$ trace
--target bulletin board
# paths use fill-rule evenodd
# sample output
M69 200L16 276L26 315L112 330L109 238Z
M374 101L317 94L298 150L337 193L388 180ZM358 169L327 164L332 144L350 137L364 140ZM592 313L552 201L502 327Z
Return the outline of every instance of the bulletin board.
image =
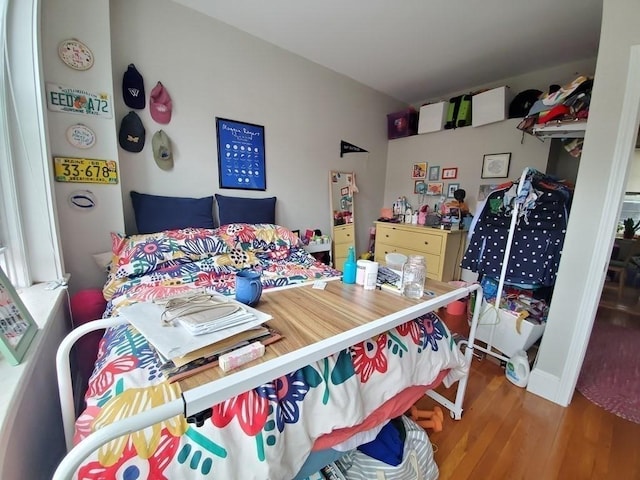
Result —
M265 149L264 126L216 117L219 183L220 188L252 190L266 190Z

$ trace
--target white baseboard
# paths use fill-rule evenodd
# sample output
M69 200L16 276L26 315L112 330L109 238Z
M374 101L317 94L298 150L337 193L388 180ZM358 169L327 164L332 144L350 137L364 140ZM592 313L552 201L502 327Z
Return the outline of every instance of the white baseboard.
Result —
M535 394L552 402L560 405L566 407L567 404L558 403L558 399L561 383L559 377L540 370L535 367L530 374L527 389L528 392Z

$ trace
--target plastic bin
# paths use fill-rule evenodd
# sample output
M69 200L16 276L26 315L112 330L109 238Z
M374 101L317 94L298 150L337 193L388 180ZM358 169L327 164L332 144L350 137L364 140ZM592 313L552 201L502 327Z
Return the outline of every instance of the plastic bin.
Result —
M483 300L481 314L476 333L476 338L483 342L488 343L491 336L492 325L495 325L492 343L491 346L503 353L505 356L510 357L520 350L527 351L543 334L546 324L538 324L525 319L520 323L520 332L518 332L516 322L518 315L510 311L502 309L497 309Z
M388 139L392 139L404 137L417 134L418 120L418 112L412 107L402 111L393 113L387 115L388 129Z

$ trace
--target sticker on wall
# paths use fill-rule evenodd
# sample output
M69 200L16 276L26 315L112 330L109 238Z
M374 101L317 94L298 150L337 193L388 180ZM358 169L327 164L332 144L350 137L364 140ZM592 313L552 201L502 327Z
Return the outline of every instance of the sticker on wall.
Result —
M96 137L94 132L88 127L82 124L77 124L69 127L66 132L66 137L69 143L76 148L85 149L91 148L96 143Z
M115 161L109 160L62 157L54 157L54 168L55 180L59 182L87 183L118 184L118 175Z
M106 93L93 93L83 89L68 87L52 83L46 83L47 106L50 111L89 115L107 118L112 118L112 103L110 95Z
M82 42L76 39L68 39L62 41L59 45L58 50L58 54L61 60L68 66L73 69L81 71L88 70L93 66L94 60L93 54L89 48Z
M90 211L96 206L97 202L95 196L92 191L86 190L78 190L73 192L69 195L68 200L69 204L73 209L83 211Z

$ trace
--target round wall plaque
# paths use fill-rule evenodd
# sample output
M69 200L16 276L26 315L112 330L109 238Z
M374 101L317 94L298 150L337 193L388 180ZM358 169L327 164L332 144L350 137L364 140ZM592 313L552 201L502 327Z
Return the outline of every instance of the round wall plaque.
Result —
M82 149L86 149L90 148L95 144L96 138L95 133L88 127L82 124L77 124L71 126L67 129L66 136L69 143L75 147Z
M82 42L76 39L68 39L63 41L59 44L58 51L59 56L64 63L71 68L82 71L91 68L94 62L94 58L90 49Z

